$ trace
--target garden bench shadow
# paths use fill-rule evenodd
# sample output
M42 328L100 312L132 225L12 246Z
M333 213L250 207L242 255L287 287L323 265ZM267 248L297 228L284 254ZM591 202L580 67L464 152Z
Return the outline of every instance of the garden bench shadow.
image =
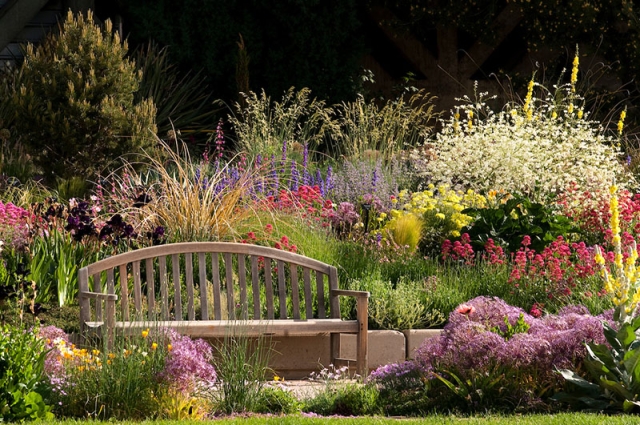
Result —
M170 328L188 336L202 338L222 338L236 332L248 337L271 336L313 336L330 334L330 353L335 365L356 360L358 374L364 378L368 371L368 292L339 289L336 267L301 255L273 248L248 244L219 242L187 242L150 247L116 255L81 268L78 273L81 331L84 336L105 335L109 344L113 344L115 333L129 335L150 328ZM342 333L357 334L356 359L340 359L340 337ZM339 296L356 297L357 320L341 320Z

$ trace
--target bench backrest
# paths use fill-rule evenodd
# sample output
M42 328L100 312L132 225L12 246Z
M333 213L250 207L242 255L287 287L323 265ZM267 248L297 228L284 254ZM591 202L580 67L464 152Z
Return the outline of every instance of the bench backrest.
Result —
M104 301L82 295L88 292L120 295L118 320L126 321L147 320L198 320L249 319L264 320L283 319L340 318L340 309L337 296L330 296L332 290L338 289L337 272L335 267L307 257L273 248L247 244L219 242L189 242L150 247L121 254L96 262L79 270L79 298L81 313L81 323L103 320Z

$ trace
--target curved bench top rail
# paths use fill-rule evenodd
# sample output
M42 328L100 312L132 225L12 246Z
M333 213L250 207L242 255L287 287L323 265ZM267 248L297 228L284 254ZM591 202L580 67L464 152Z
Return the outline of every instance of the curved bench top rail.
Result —
M261 256L294 264L304 266L328 275L334 267L317 260L297 254L269 247L247 244L227 242L184 242L148 247L116 255L99 261L82 268L87 270L89 276L124 264L156 257L177 254L206 252L217 253L229 253Z

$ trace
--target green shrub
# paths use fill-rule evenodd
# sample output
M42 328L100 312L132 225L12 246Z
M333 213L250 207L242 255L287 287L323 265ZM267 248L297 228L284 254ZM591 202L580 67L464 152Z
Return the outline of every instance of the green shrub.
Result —
M37 336L37 332L28 331L20 327L1 325L0 330L0 421L22 421L32 419L52 420L51 407L45 403L43 396L47 395L49 388L44 382L44 367L46 352L44 342Z
M111 22L107 20L103 29L94 23L92 14L74 16L70 10L58 33L52 33L37 48L29 43L20 72L16 75L15 88L11 102L15 110L15 126L31 153L35 162L42 170L47 181L53 181L55 177L87 176L109 165L121 155L152 146L151 132L155 132L155 106L150 99L134 104L134 94L138 89L141 77L131 60L126 59L127 42L122 43L118 34L112 30Z
M382 280L378 274L365 279L350 282L350 289L369 291L371 295L369 302L369 322L372 329L380 329L402 330L436 326L444 323L445 317L440 311L433 309L423 282L410 281L402 278L394 285L389 281ZM341 301L345 306L343 314L350 314L354 307L352 301Z
M304 401L303 411L316 413L323 416L334 415L352 416L369 415L373 415L381 413L381 407L378 402L379 396L379 390L373 385L364 385L359 383L345 382L335 382L333 383L328 383L324 389L313 397Z
M299 412L301 408L301 403L291 391L278 387L273 387L265 386L258 396L258 400L254 410L258 413L272 413L291 414Z

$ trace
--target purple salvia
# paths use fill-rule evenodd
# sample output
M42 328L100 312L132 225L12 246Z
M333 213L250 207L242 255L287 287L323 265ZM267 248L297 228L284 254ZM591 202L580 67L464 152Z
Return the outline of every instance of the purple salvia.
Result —
M295 160L292 160L291 165L291 179L290 190L296 192L298 191L299 185L299 173L297 168L297 164Z
M287 156L287 141L285 140L283 140L282 151L281 166L284 173L284 167L286 162Z

